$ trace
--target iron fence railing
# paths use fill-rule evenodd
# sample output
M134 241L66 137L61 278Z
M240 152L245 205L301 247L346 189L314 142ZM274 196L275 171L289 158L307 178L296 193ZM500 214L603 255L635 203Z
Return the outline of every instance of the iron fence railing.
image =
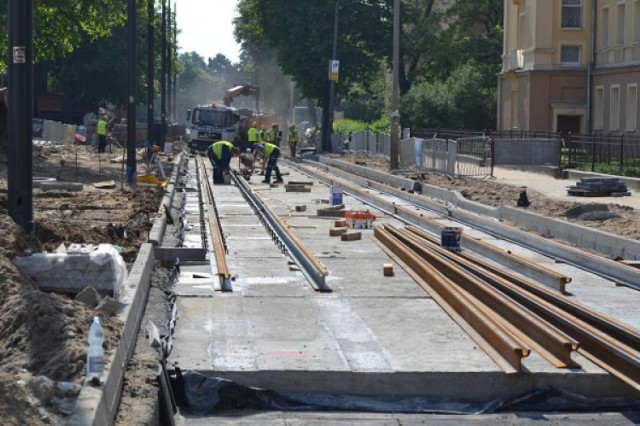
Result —
M495 151L494 159L498 159L496 164L500 164L505 157L511 158L522 158L522 166L542 165L553 166L560 168L573 168L586 171L633 176L640 176L640 136L625 134L608 134L595 132L591 134L575 134L559 132L549 132L514 130L506 130L502 131L490 130L481 132L462 129L415 129L411 134L418 138L441 138L457 140L480 135L489 137L495 142L493 147ZM552 154L554 150L558 150L556 154Z

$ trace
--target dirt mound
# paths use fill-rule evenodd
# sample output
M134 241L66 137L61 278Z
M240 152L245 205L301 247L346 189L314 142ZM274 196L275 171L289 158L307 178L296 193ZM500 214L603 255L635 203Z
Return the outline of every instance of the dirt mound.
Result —
M53 251L61 244L93 244L108 243L121 247L124 260L132 263L140 246L146 239L164 191L153 187L122 191L119 184L110 190L92 187L91 182L100 182L118 177L121 167L108 164L88 147L34 147L34 168L39 175L84 183L84 191L78 192L33 190L35 234L33 239L26 238L22 230L7 214L6 164L0 163L0 272L2 287L0 294L0 408L4 424L63 424L74 402L56 392L45 398L32 388L41 379L80 384L84 381L88 330L95 311L67 296L41 291L12 264L11 259L26 252ZM101 317L105 335L105 356L109 357L119 342L121 325L117 319ZM70 161L60 162L63 157Z

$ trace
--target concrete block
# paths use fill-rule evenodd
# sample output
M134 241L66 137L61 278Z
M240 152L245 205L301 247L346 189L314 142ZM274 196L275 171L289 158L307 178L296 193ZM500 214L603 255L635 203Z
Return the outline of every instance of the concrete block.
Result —
M106 316L112 316L117 310L118 306L118 302L110 296L106 296L97 304L96 310Z
M162 343L159 330L152 321L148 321L145 328L146 334L147 339L148 337L149 344L153 347L161 347Z
M13 262L24 275L31 277L42 290L62 293L77 294L89 284L99 293L113 296L117 300L122 291L127 278L127 268L125 262L115 248L109 244L100 244L95 250L88 252L62 253L38 253L30 256L14 258Z
M334 222L334 226L338 228L345 227L347 227L347 223L346 219L339 219Z
M71 182L45 181L43 182L40 182L40 187L43 191L56 190L65 190L75 192L79 192L83 190L83 183Z
M302 212L306 211L307 207L306 205L299 205L295 206L295 211L298 212Z
M342 235L341 238L342 241L352 241L361 240L362 236L362 232L349 232Z
M96 307L100 302L100 296L96 290L93 287L89 286L80 291L75 297L75 300L80 302L92 308Z

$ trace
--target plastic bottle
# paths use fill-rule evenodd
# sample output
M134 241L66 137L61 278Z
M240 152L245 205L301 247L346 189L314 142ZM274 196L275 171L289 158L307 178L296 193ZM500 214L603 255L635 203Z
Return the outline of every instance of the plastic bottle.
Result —
M89 331L89 335L88 339L89 345L86 368L87 374L87 381L94 383L97 381L101 383L103 378L104 354L103 346L104 336L102 327L98 316L94 316L94 318Z

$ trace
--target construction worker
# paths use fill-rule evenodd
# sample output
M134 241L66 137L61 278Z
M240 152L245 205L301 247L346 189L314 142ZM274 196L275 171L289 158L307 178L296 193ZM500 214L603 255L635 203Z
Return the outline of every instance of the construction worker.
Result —
M232 157L238 154L238 150L231 142L225 141L221 141L211 144L207 150L208 157L214 169L213 180L214 185L224 183L224 172L228 173L230 164Z
M272 126L270 130L266 133L265 138L265 142L274 144L275 145L279 147L282 137L282 133L279 129L279 127L278 123L272 123Z
M107 128L109 120L109 116L105 114L102 118L98 121L96 129L96 133L98 137L98 153L104 153L106 148L107 140L107 134L108 128Z
M292 123L289 128L288 139L291 157L294 158L296 157L296 151L297 145L299 141L299 133L295 123Z
M254 145L259 142L258 141L258 135L257 122L253 120L252 126L248 131L248 136L249 148L253 149Z
M254 152L254 163L259 153L263 158L261 174L265 172L265 177L262 183L270 183L270 178L273 169L276 174L276 183L282 183L283 179L277 164L277 160L280 155L280 149L276 145L269 143L259 143ZM266 173L265 170L265 162L266 164Z
M265 143L266 141L266 125L262 124L259 132L258 133L258 143Z

